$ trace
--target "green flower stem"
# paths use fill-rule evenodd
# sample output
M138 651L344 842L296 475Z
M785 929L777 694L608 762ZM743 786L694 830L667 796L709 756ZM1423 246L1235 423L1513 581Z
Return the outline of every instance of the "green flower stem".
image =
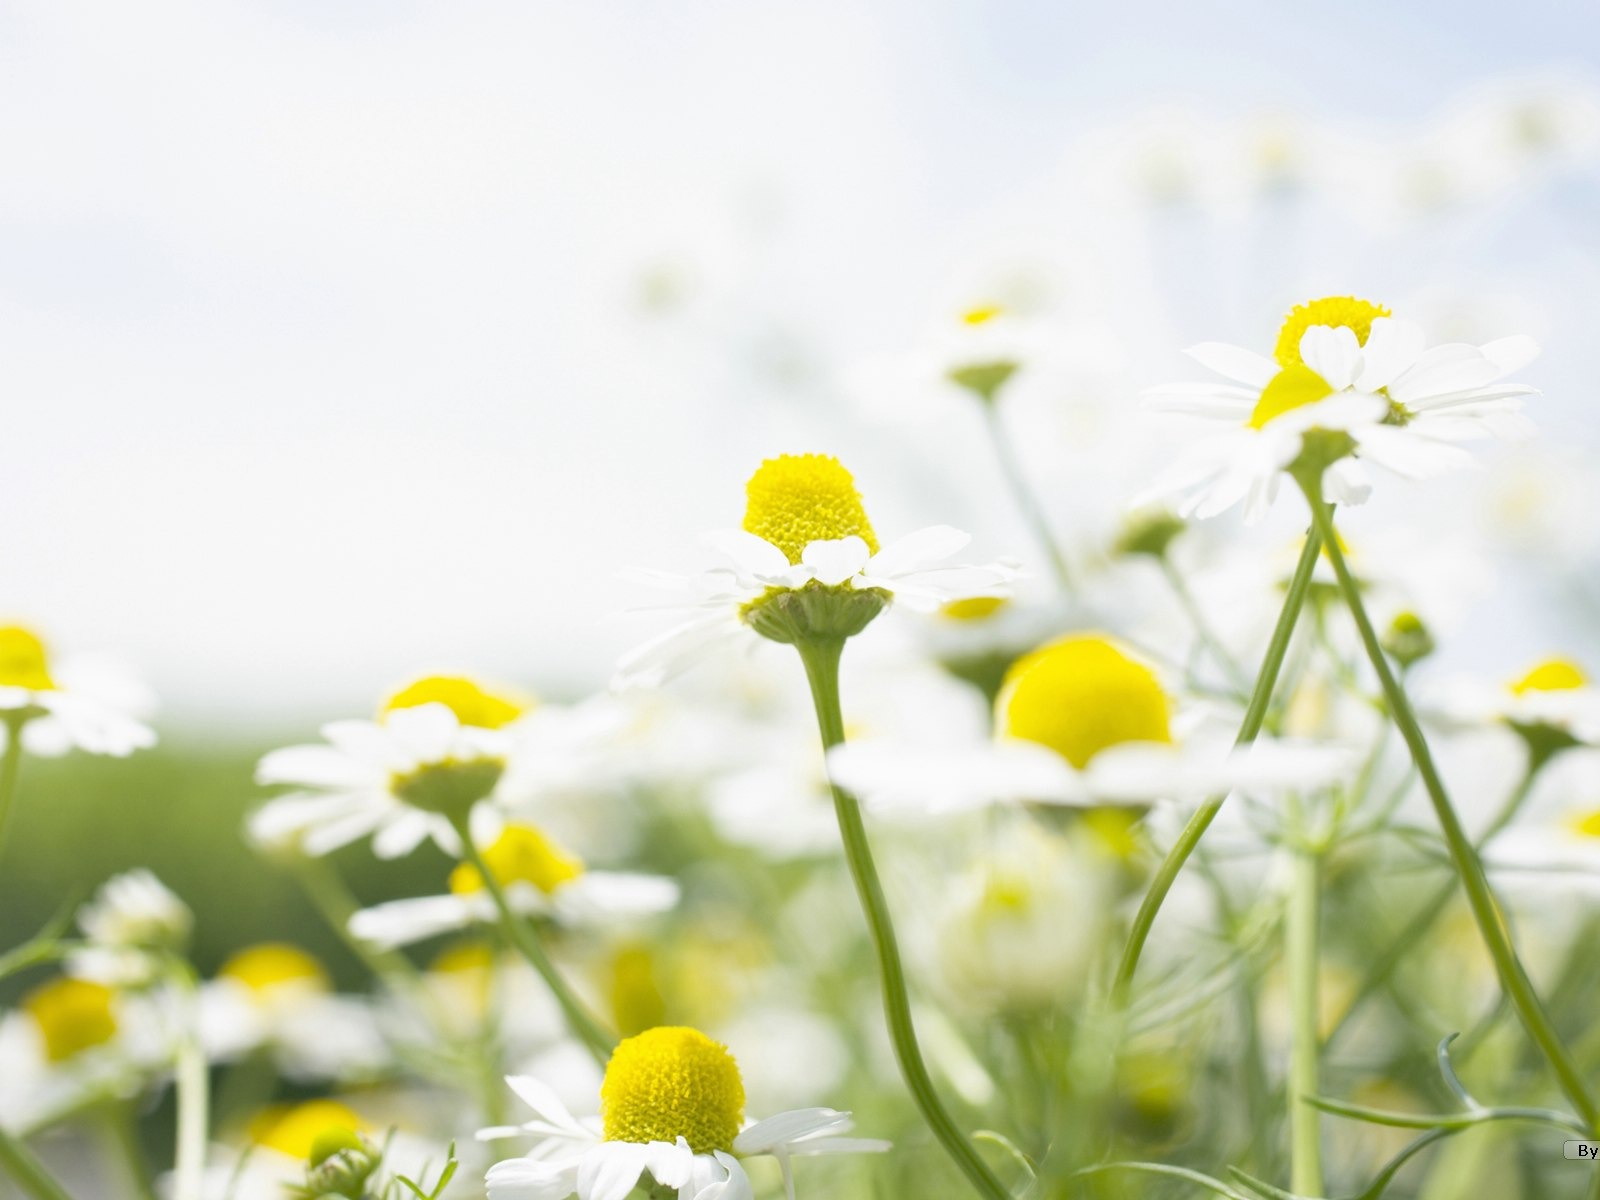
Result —
M151 1183L137 1133L136 1118L132 1102L124 1100L113 1100L104 1107L101 1114L102 1125L109 1147L124 1163L126 1181L140 1200L157 1200L156 1192Z
M29 717L10 710L4 717L6 744L4 752L0 757L0 849L2 849L16 792L23 751L21 733Z
M1138 962L1158 912L1177 877L1226 800L1226 793L1209 798L1191 817L1157 871L1135 917L1111 988L1114 1008L1125 1008ZM1314 529L1308 535L1286 593L1285 599L1256 679L1235 744L1241 746L1252 743L1262 728L1294 629L1309 592L1321 543L1321 535Z
M350 951L377 977L398 988L413 990L418 982L418 971L410 960L397 951L377 948L350 933L349 921L361 907L335 866L324 857L301 853L296 855L293 865L296 878L329 927Z
M1322 499L1319 478L1312 477L1301 480L1318 531L1324 541L1342 593L1389 706L1391 716L1406 743L1445 837L1453 864L1465 890L1476 923L1493 960L1502 985L1527 1032L1548 1061L1568 1099L1590 1130L1600 1131L1600 1113L1579 1070L1542 1005L1532 983L1517 956L1478 857L1449 798L1415 714L1386 657L1335 535L1331 507Z
M530 925L511 909L502 886L489 869L471 836L465 816L453 820L467 860L477 871L499 915L501 928L507 939L542 978L556 999L572 1032L580 1038L603 1069L616 1045L616 1037L602 1025L572 990L546 952L537 934Z
M1242 698L1249 694L1250 686L1239 666L1210 625L1182 574L1167 555L1161 555L1158 561L1162 572L1195 632L1201 646L1205 648L1223 670L1232 689Z
M1320 862L1316 850L1301 846L1294 852L1285 930L1285 955L1289 989L1291 1033L1287 1094L1291 1148L1291 1190L1299 1195L1318 1196L1324 1194L1320 1138L1320 1112L1307 1101L1319 1094L1318 963Z
M177 1105L177 1137L174 1172L173 1200L204 1200L204 1181L209 1134L209 1064L196 1034L193 1004L196 997L194 977L185 965L185 998L190 1010L187 1031L178 1049L175 1070L175 1086Z
M0 1166L33 1200L74 1200L50 1174L22 1140L4 1129L0 1129Z
M886 1017L896 1055L909 1090L925 1122L980 1195L992 1200L1009 1200L1009 1193L965 1136L939 1099L919 1046L912 1017L905 975L889 910L872 855L858 801L835 784L831 791L845 854L876 949L882 982ZM796 643L810 685L824 750L844 742L838 671L845 638L809 638Z
M1416 945L1431 929L1455 893L1456 881L1453 877L1423 904L1375 964L1329 1033L1326 1045L1331 1046L1352 1023L1353 1017L1390 979ZM1513 820L1524 804L1544 764L1549 761L1549 755L1532 755L1522 779L1495 817L1474 844L1478 852Z
M1047 558L1056 581L1063 594L1070 595L1075 591L1072 572L1056 539L1045 511L1031 487L1006 431L999 407L991 398L981 405L990 439L1003 476L1013 496L1013 500Z

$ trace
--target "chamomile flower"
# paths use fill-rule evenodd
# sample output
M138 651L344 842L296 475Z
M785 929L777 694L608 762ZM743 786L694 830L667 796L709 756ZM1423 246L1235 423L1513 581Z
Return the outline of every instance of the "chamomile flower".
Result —
M1475 679L1454 680L1441 688L1425 705L1442 723L1457 727L1491 724L1505 725L1541 748L1557 749L1574 745L1600 745L1600 691L1579 664L1566 657L1551 657L1538 662L1520 676L1497 686Z
M484 1130L479 1136L488 1140L531 1133L539 1140L527 1156L496 1163L486 1175L490 1200L623 1200L646 1175L660 1187L676 1189L679 1200L752 1200L754 1193L740 1158L764 1154L778 1159L789 1195L795 1195L790 1159L815 1154L884 1151L888 1143L842 1137L852 1126L849 1114L825 1108L798 1109L747 1126L744 1115L745 1091L738 1066L728 1049L690 1027L657 1027L622 1041L611 1055L600 1090L600 1117L578 1120L546 1084L528 1077L512 1077L507 1083L535 1111L535 1119L519 1127Z
M75 660L57 663L38 634L27 627L0 624L0 738L20 728L24 748L35 755L56 756L75 748L92 753L121 757L155 744L155 734L143 721L153 707L150 695L142 687L98 665Z
M214 979L204 984L200 990L198 1014L200 1040L211 1060L232 1061L258 1051L267 1051L285 1075L298 1080L338 1079L375 1070L383 1064L386 1050L369 1007L357 998L335 995L329 975L319 960L299 947L288 943L263 943L240 950L225 962Z
M746 626L775 641L792 642L811 635L849 637L862 629L892 601L927 610L969 596L1006 595L1018 572L1004 563L978 567L943 565L970 540L968 535L947 526L931 526L881 546L850 473L831 455L784 455L764 461L747 484L747 504L742 529L710 532L703 541L731 564L695 576L649 573L635 576L639 581L679 593L682 600L669 606L692 614L682 622L623 657L613 686L653 685L693 663L708 647L738 636Z
M1066 805L1133 804L1189 799L1235 788L1253 790L1311 786L1337 775L1349 761L1344 749L1263 741L1238 752L1193 728L1189 714L1174 714L1175 704L1156 671L1108 635L1090 633L1066 636L1021 657L1008 671L995 703L995 738L990 742L931 749L882 740L848 742L829 753L829 768L835 782L879 808L917 811L963 809L1001 800L1023 800Z
M406 855L428 837L452 855L461 851L453 819L470 814L482 825L480 803L494 795L506 771L514 740L508 728L527 710L525 700L458 677L433 676L418 681L391 696L374 720L343 720L323 726L325 744L290 747L266 754L256 770L257 783L290 785L296 789L267 802L250 818L249 831L258 844L295 847L308 855L321 855L370 835L374 853L382 859Z
M74 1110L90 1097L133 1096L169 1061L169 1044L156 1008L149 997L129 994L100 982L62 974L34 988L0 1022L0 1125L19 1132L47 1124Z
M526 916L545 916L562 925L583 926L644 917L666 911L676 904L679 890L673 881L656 876L587 870L584 863L535 826L510 823L481 855L515 911ZM391 901L360 911L350 919L350 932L360 939L384 947L401 946L476 923L493 923L498 914L477 867L463 862L451 871L448 894Z
M995 402L1002 389L1027 366L1060 351L1060 331L1051 331L1047 322L1005 303L983 302L970 305L938 322L911 351L866 361L854 372L853 389L860 392L864 400L876 405L891 404L908 414L927 411L929 398L945 392L970 405L974 397L986 404Z
M146 869L138 869L110 878L78 913L78 923L89 944L71 955L69 959L74 975L115 986L140 986L151 981L161 968L161 955L180 950L187 944L193 923L193 914L186 904Z
M1306 433L1317 430L1344 436L1343 454L1328 470L1325 483L1328 499L1347 504L1363 503L1372 489L1365 463L1377 464L1405 478L1424 479L1470 464L1473 457L1460 443L1473 439L1524 436L1528 426L1519 409L1532 388L1502 381L1537 355L1538 347L1527 337L1510 337L1483 345L1443 344L1429 348L1419 325L1392 318L1387 308L1355 297L1326 297L1295 307L1284 321L1272 358L1228 344L1204 343L1189 349L1190 356L1232 382L1171 384L1147 392L1151 407L1228 422L1233 429L1193 444L1147 499L1172 498L1183 517L1211 517L1244 501L1247 519L1259 518L1276 495L1284 472L1303 454Z

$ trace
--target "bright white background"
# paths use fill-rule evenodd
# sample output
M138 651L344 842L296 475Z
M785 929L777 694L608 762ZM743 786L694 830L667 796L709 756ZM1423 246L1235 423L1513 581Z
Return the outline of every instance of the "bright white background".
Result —
M862 426L841 382L860 355L909 345L988 248L1047 243L1094 266L1069 277L1071 314L1162 350L1125 364L1130 387L1186 371L1175 349L1202 336L1260 341L1296 287L1414 297L1485 288L1499 311L1550 348L1536 373L1556 435L1581 438L1593 431L1596 214L1594 164L1437 242L1363 233L1364 259L1347 256L1346 211L1295 237L1310 253L1254 286L1238 267L1238 213L1215 236L1202 229L1130 230L1115 174L1120 133L1147 120L1308 121L1355 141L1403 139L1497 79L1588 80L1598 29L1591 4L1106 5L914 3L268 3L38 3L0 5L0 609L46 628L57 643L120 654L185 718L279 721L366 707L376 692L420 668L467 667L558 694L603 683L614 654L641 630L600 619L629 600L611 578L625 564L669 565L701 529L738 521L742 482L760 456L788 449L856 450L857 477L886 496L879 527L960 517L976 522L980 552L1019 550L1010 516L939 512L940 482Z

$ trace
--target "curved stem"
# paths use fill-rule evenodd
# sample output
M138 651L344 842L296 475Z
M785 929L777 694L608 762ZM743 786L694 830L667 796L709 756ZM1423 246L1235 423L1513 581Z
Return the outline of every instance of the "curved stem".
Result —
M1223 671L1231 688L1242 698L1248 695L1250 686L1238 664L1212 628L1183 575L1167 556L1163 555L1158 560L1162 572L1191 625L1201 646L1208 651Z
M33 1200L72 1200L72 1198L47 1170L20 1138L0 1127L0 1166Z
M4 753L0 757L0 849L2 851L16 792L23 751L21 733L29 717L19 715L14 711L7 714L3 721L6 738Z
M500 884L488 867L473 840L465 817L453 822L464 849L465 856L478 873L498 913L502 930L513 946L541 977L550 989L563 1013L570 1029L585 1045L603 1069L616 1043L616 1037L604 1027L571 989L546 952L537 934L530 925L513 911Z
M349 921L361 907L334 865L322 856L300 854L295 857L293 868L298 881L329 927L341 941L377 978L388 981L397 988L413 989L418 981L418 971L411 961L398 951L381 949L356 937L350 932Z
M1316 851L1301 847L1294 851L1285 933L1285 955L1290 995L1291 1035L1287 1090L1291 1144L1291 1191L1306 1196L1320 1196L1325 1191L1321 1165L1320 1112L1307 1101L1319 1094L1318 964L1320 863Z
M1354 1016L1388 981L1414 947L1431 929L1455 893L1456 880L1452 878L1425 902L1378 960L1339 1017L1325 1042L1329 1047L1351 1023ZM1525 802L1547 757L1531 756L1527 770L1519 783L1493 820L1476 841L1475 849L1479 851L1513 820Z
M1075 590L1071 570L1057 541L1042 505L1030 486L1005 429L999 407L991 398L982 404L987 429L1003 477L1012 493L1013 500L1050 563L1051 570L1062 593L1070 596Z
M1318 480L1301 480L1317 528L1324 541L1344 599L1381 686L1392 717L1408 747L1444 835L1453 864L1465 890L1469 905L1504 988L1526 1031L1548 1061L1565 1095L1591 1130L1600 1130L1600 1113L1579 1070L1542 1005L1532 983L1517 956L1480 861L1449 798L1409 699L1389 664L1334 532L1331 507L1322 499Z
M991 1200L1009 1200L1009 1191L993 1173L941 1103L922 1055L912 1019L906 980L890 913L870 848L858 801L834 784L832 794L846 857L877 952L889 1031L905 1081L924 1120L979 1194ZM797 642L810 686L825 751L844 741L838 672L844 641L841 637Z
M1113 1006L1121 1009L1126 1003L1138 962L1158 912L1177 877L1226 800L1226 793L1209 798L1193 814L1157 871L1135 917L1112 986ZM1297 620L1309 592L1321 543L1320 533L1313 529L1307 536L1251 694L1250 701L1236 739L1236 746L1252 742L1261 730Z

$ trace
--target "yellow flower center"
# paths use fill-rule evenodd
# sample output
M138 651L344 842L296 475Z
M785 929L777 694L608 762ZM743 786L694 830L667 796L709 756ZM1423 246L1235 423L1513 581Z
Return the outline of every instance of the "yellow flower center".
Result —
M1572 831L1585 838L1600 839L1600 808L1573 819L1571 823Z
M1062 638L1024 656L1011 666L995 703L998 734L1032 741L1050 748L1081 770L1102 749L1129 742L1170 742L1169 701L1155 674L1103 635L1076 635Z
M367 1124L350 1108L333 1100L317 1099L294 1105L276 1105L263 1110L250 1122L249 1133L252 1141L295 1159L308 1159L319 1139L338 1133L356 1134L366 1130Z
M379 713L380 719L395 711L435 703L442 704L453 712L461 725L489 729L499 729L511 723L534 706L534 699L506 690L490 690L470 678L450 676L429 676L418 680L397 691L384 702Z
M1519 696L1532 692L1545 692L1575 690L1587 686L1588 680L1581 668L1570 659L1552 658L1538 664L1510 686L1512 693Z
M0 686L20 688L35 691L54 690L55 684L48 668L48 656L42 640L27 628L13 625L0 627Z
M1022 915L1033 907L1035 896L1031 881L1021 875L1008 873L997 873L986 880L978 910L985 915Z
M981 326L1004 314L1005 308L998 304L984 304L968 309L961 314L961 320L963 324L973 327Z
M605 1140L636 1143L671 1142L683 1137L695 1153L729 1152L742 1124L745 1096L738 1066L727 1048L694 1029L685 1027L658 1027L620 1041L607 1065L601 1088L601 1113Z
M812 542L859 536L875 554L879 546L850 473L832 455L784 455L764 461L747 483L747 505L742 528L781 549L792 564L800 563L803 550Z
M1005 597L973 597L947 602L938 612L945 618L963 622L973 622L985 620L1005 608L1009 602Z
M505 887L518 882L530 884L547 894L582 875L584 870L584 862L566 851L536 828L524 825L508 825L494 843L482 852L483 859L496 882ZM450 890L457 895L468 895L484 890L483 879L477 868L469 863L461 863L451 873L449 881Z
M262 943L245 949L230 957L220 969L219 976L239 982L255 993L266 993L285 985L304 987L320 992L331 991L331 980L326 970L317 958L299 947L288 943Z
M1300 343L1306 331L1315 326L1345 327L1353 330L1360 345L1365 345L1374 319L1391 316L1390 310L1383 306L1351 296L1319 298L1294 307L1287 316L1279 332L1274 355L1281 366L1288 367L1303 364L1300 353Z
M1298 363L1283 368L1265 387L1249 419L1248 426L1260 430L1272 420L1294 409L1317 402L1333 394L1333 388L1310 368Z
M90 1048L109 1042L117 1034L117 1024L113 1009L114 991L100 984L71 977L63 977L51 981L34 990L22 1002L22 1007L35 1022L43 1041L47 1059L53 1063L63 1062Z

